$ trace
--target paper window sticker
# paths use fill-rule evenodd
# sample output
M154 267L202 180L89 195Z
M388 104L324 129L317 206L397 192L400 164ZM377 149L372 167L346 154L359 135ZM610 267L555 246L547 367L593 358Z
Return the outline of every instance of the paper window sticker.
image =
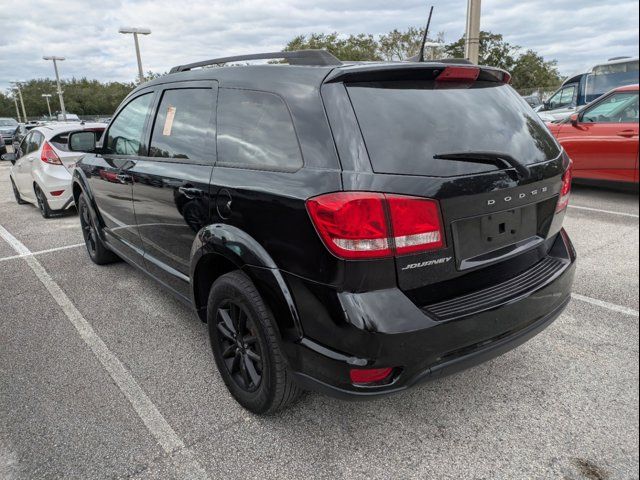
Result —
M168 108L163 130L163 136L170 136L171 134L173 124L175 116L176 111L176 107L172 106L169 106Z

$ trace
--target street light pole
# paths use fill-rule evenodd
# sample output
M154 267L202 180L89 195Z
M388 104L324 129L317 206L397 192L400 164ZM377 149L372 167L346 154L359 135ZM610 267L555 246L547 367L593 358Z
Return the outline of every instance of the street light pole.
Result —
M18 82L11 82L17 90L20 101L20 105L21 104L24 121L26 124L27 118L27 117L23 99L21 92L20 85Z
M15 91L13 96L16 110L18 121L20 123L22 123L22 121L19 108L18 105L17 96L16 98Z
M144 83L144 76L139 45L138 35L149 35L151 32L151 30L144 28L122 27L119 29L119 33L124 34L133 34L137 60L139 79L140 83Z
M49 98L53 95L50 94L43 94L40 96L45 97L47 105L50 119L52 116L52 115Z
M468 0L466 21L465 44L465 58L475 64L477 64L479 60L480 24L481 8L481 0Z
M57 61L64 61L66 57L48 56L44 56L43 59L46 60L52 60L53 62L56 77L57 89L63 120L63 121L67 121L66 111L64 106L63 93L60 83L58 70L57 65Z

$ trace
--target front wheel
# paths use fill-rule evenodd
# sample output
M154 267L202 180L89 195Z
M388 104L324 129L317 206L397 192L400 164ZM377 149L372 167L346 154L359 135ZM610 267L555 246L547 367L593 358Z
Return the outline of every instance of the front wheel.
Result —
M92 261L98 265L102 265L115 262L119 259L114 253L107 248L99 237L95 222L90 210L84 194L81 194L78 200L78 209L82 232L87 250Z
M212 287L209 295L207 309L207 319L212 351L219 371L232 396L245 408L257 414L265 414L274 412L287 406L299 396L300 390L294 381L279 344L273 317L253 283L245 274L238 270L219 277Z

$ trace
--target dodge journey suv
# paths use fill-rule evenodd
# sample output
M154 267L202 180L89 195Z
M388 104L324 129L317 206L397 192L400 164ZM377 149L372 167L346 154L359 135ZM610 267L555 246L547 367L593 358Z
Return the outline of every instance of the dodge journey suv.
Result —
M121 258L142 270L195 309L208 328L214 360L232 396L247 409L257 413L270 413L291 403L304 388L344 398L368 398L399 391L490 359L523 343L553 322L569 301L576 255L562 224L569 198L571 179L570 160L528 104L509 85L508 72L457 61L375 63L341 62L325 51L300 51L221 58L172 68L171 73L139 86L125 99L97 143L93 131L70 134L70 149L88 151L74 170L73 191L89 256L99 265ZM238 60L284 58L289 64L221 66Z

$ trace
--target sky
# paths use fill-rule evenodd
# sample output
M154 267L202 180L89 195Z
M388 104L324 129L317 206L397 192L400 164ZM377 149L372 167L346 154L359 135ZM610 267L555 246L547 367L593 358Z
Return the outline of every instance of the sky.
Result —
M20 11L27 14L13 15L0 31L0 91L8 88L9 82L54 77L52 64L42 59L43 54L67 57L59 66L62 78L85 77L102 81L133 81L137 73L133 36L117 33L120 26L147 27L153 33L140 39L144 71L167 72L173 65L229 55L281 50L294 36L316 32L350 34L364 33L383 34L392 30L425 25L429 2L407 0L269 0L109 0L105 2L74 0L20 0ZM482 0L481 29L503 34L507 42L540 52L547 60L556 59L561 74L566 75L583 72L595 64L615 56L638 56L639 0ZM446 42L455 41L464 34L467 0L431 0L434 7L431 32L444 31ZM10 0L0 0L0 11L10 10Z

